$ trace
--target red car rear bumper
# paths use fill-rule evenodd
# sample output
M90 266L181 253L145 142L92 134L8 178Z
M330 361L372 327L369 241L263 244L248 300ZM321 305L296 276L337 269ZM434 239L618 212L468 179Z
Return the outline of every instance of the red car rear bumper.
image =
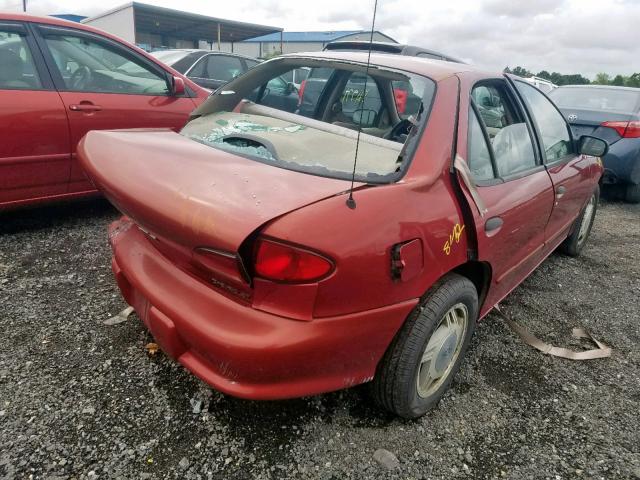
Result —
M292 320L258 310L227 297L178 268L156 250L145 235L135 225L127 229L116 223L112 228L111 241L114 253L112 267L125 300L133 306L162 349L201 379L220 391L238 397L267 400L304 396L345 388L371 380L380 359L409 312L417 303L417 299L386 307L342 316L305 321Z

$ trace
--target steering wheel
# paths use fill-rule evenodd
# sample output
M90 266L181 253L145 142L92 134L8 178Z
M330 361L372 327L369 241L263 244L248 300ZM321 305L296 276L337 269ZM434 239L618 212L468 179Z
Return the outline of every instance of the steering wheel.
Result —
M92 77L92 73L90 69L86 66L79 66L72 74L69 81L71 88L75 90L81 90L89 86L91 82Z
M404 119L394 125L390 132L384 135L384 139L395 140L400 140L402 136L405 136L409 134L411 130L414 126L414 123L408 119Z

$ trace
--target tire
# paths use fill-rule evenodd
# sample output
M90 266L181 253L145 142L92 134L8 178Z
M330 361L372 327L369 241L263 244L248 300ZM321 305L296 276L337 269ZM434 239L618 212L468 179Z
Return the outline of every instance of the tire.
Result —
M475 286L469 279L457 274L448 274L427 292L416 309L410 314L402 328L397 333L379 365L371 387L375 402L383 408L407 419L418 418L435 407L448 388L459 368L472 336L478 316L478 295ZM423 357L428 355L427 348L431 342L431 359L422 364ZM432 371L441 376L430 383ZM467 317L462 318L464 311ZM451 327L454 323L456 328Z
M570 256L575 257L579 256L589 237L595 218L599 201L599 188L596 188L592 194L591 198L574 223L571 233L560 246L560 251Z
M640 185L627 185L625 189L625 201L629 203L635 204L640 203Z

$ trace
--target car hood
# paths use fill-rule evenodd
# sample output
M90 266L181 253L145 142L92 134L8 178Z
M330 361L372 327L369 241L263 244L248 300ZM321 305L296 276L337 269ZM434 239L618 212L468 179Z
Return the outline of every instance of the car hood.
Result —
M85 136L78 147L78 156L85 171L96 186L119 209L150 233L190 247L205 246L235 253L250 234L267 222L286 213L331 196L345 193L349 187L348 181L311 175L276 167L208 146L167 130L92 131Z

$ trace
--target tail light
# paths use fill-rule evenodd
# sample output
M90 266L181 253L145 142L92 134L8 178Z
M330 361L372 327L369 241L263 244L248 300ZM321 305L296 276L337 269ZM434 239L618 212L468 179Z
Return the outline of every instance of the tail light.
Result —
M304 283L318 280L328 275L333 269L333 263L328 259L317 253L287 244L262 238L257 241L255 249L255 262L254 266L255 272L260 277L275 281L295 283Z
M307 80L305 78L300 84L300 86L298 92L299 99L298 104L301 105L302 103L304 92Z
M393 89L397 110L399 114L404 114L406 109L408 93L406 90L397 88Z
M606 121L608 122L603 122L600 126L614 129L621 137L626 138L640 138L640 121L632 121L628 122L624 121Z

